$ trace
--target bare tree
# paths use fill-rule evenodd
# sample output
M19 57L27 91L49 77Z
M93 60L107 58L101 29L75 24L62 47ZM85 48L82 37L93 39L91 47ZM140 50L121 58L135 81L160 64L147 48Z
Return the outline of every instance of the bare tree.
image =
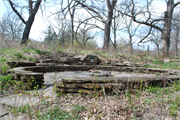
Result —
M47 31L45 31L45 36L44 43L45 43L49 46L53 44L57 38L55 38L56 34L54 31L52 26L50 26L52 25L48 26Z
M88 41L92 39L94 39L94 38L96 34L97 33L92 34L94 35L90 34L90 30L96 27L85 24L88 22L85 22L83 28L79 28L79 32L76 31L75 36L77 42L82 45L82 48L85 48Z
M160 31L161 31L162 35L160 49L165 56L169 56L170 37L171 29L171 25L172 21L173 11L176 6L180 4L180 1L179 1L175 3L174 4L174 0L167 0L167 11L165 11L164 16L164 18L161 18L153 19L152 14L150 10L150 6L153 1L154 0L147 0L147 4L145 8L146 8L145 10L137 8L140 7L136 4L135 4L134 0L130 0L130 2L126 5L129 6L128 13L126 12L128 11L119 11L119 12L132 18L133 18L133 21L137 22L137 23L146 25L150 27L149 31L146 37L139 42L141 42L149 35L152 28L154 28ZM157 25L156 23L159 22L161 22L164 21L163 27ZM143 19L138 19L141 15L141 18L144 14L144 18ZM138 4L140 4L139 2Z
M29 38L30 30L34 21L35 17L36 14L42 1L43 0L35 0L37 1L28 0L28 6L29 16L27 21L25 20L21 14L17 9L19 6L16 2L15 4L15 1L11 2L13 1L9 0L8 1L12 9L19 17L21 21L25 24L25 28L23 34L21 42L21 44L25 44L26 43L28 38ZM22 9L26 7L24 6L21 7Z
M132 55L133 51L133 44L136 42L134 41L133 40L134 35L135 36L138 29L140 25L140 24L135 25L132 20L133 19L129 19L126 17L124 17L124 21L125 27L124 28L125 30L128 34L128 41L127 39L129 47L130 48L129 53L131 53Z
M73 0L66 0L68 1L64 0L66 1L62 0L61 1L61 11L59 12L65 12L65 19L67 15L68 12L70 16L70 22L71 20L70 24L71 22L71 46L75 45L74 44L74 20L76 8L78 5L78 3ZM67 2L67 4L64 8L64 2Z
M150 34L147 39L147 41L143 41L142 43L144 43L151 42L155 44L157 50L158 56L160 54L160 50L161 36L161 32L160 31L156 29L152 29Z
M165 11L164 16L164 24L162 32L161 46L160 47L162 48L160 48L163 53L167 56L169 56L170 39L171 30L172 18L174 9L179 3L180 5L180 1L176 3L174 3L174 0L168 0L167 5L167 11Z
M176 26L173 30L172 37L171 37L174 43L174 46L173 44L175 51L175 55L178 56L178 47L180 39L180 26Z
M68 1L68 11L70 15L71 21L71 44L73 47L74 43L74 18L76 7L75 8L76 4L75 1L73 4L73 0L71 0L72 6L70 4L69 0Z
M104 50L108 50L110 41L111 26L113 17L113 11L118 0L114 0L110 1L111 0L106 0L106 2L103 0L103 1L89 1L89 2L78 0L73 0L75 1L87 10L88 13L95 19L103 23L105 27L104 30L104 39L103 48ZM102 5L104 4L104 2L106 3L106 6ZM101 7L100 5L101 3ZM104 19L105 18L107 19Z
M54 22L49 21L49 23L52 27L57 36L59 44L60 45L63 47L65 47L65 37L66 35L65 34L67 30L68 29L69 30L68 26L69 27L70 26L69 22L65 19L65 13L63 12L61 12L57 14L54 16Z
M179 11L177 11L173 18L172 25L172 30L173 32L171 34L171 38L174 44L173 43L173 47L175 50L175 55L178 56L178 47L180 39L180 18Z
M0 31L2 39L3 41L5 39L5 35L6 27L6 23L5 19L2 18L0 21Z
M6 39L11 40L20 40L22 31L23 31L23 26L24 28L23 24L16 14L10 13L5 13L2 18L0 22L0 30L3 34L4 35L6 36Z
M160 53L160 49L161 37L162 39L161 35L157 29L153 29L151 33L151 35L152 35L150 40L155 44L158 52L158 56Z
M114 14L112 15L114 15L113 19L114 17L112 24L112 29L114 42L112 41L113 46L115 51L117 51L117 31L121 31L122 30L123 22L123 17L119 14L121 13L119 13L115 10L114 9Z
M59 19L58 19L61 25L59 27L61 26L61 28L59 29L59 32L58 32L58 38L59 38L59 40L61 40L62 46L65 47L65 33L67 31L67 28L68 28L69 24L68 22L67 23L65 19L63 19L64 14L62 17L59 16L59 17L58 17ZM71 33L71 39L72 39L71 42L73 43L72 41L74 39L74 37L72 37L72 33ZM71 31L72 31L72 27L71 27ZM74 33L73 33L74 34ZM73 38L73 39L72 39Z

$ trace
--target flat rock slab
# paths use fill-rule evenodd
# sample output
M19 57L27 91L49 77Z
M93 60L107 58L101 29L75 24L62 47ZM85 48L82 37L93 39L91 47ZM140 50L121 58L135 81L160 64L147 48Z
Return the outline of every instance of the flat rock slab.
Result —
M10 115L6 115L2 117L0 117L0 120L32 120L27 116L14 116Z
M40 99L46 99L46 101L50 101L55 99L57 95L57 93L55 91L54 86L51 86L45 89L43 89L40 91L40 95L43 95L41 96L42 98Z
M20 80L24 82L25 83L30 83L28 82L35 83L37 85L41 86L44 82L43 78L44 80L44 74L42 73L38 73L31 71L29 71L25 69L27 67L18 67L16 68L15 68L8 70L8 73L13 73L13 79L18 80ZM33 87L33 86L34 85L30 86Z
M13 95L0 98L0 102L1 104L5 104L11 106L16 106L14 107L22 106L26 104L31 103L31 104L36 102L39 100L33 97L29 97L24 95L16 94L18 95Z
M151 86L157 86L162 87L163 85L164 80L166 80L165 86L166 85L168 86L169 83L172 83L173 80L178 80L180 77L180 75L161 76L158 76L150 74L143 74L145 75L139 74L134 74L132 75L128 73L122 73L118 75L113 75L116 77L93 77L86 75L86 77L82 75L81 76L75 75L74 75L73 71L71 74L67 74L71 76L65 76L66 72L64 72L64 78L57 80L56 80L54 85L55 85L57 92L72 93L91 93L104 89L108 90L106 91L113 90L113 88L117 88L120 90L124 90L127 88L133 88L135 89L140 88L140 85Z
M26 70L25 67L16 67L18 68L14 68L7 71L10 73L13 73L19 75L23 75L32 76L36 76L34 77L39 76L43 76L43 73L38 73Z
M6 63L12 68L14 67L27 66L36 66L36 63L34 62L29 61L25 62L21 61L20 62L16 61L10 61Z
M64 83L94 83L92 82L99 83L106 83L110 82L117 83L115 82L128 83L126 82L132 83L145 82L155 83L156 82L160 82L164 80L178 80L180 77L180 75L163 76L154 76L150 75L145 76L141 76L135 75L137 76L131 76L127 77L129 76L124 77L126 76L118 77L92 77L94 78L90 77L81 77L77 76L73 77L69 77L61 79L60 81Z
M176 75L180 74L180 70L175 70L163 69L151 68L135 67L116 66L108 66L94 65L96 66L90 65L60 65L56 66L38 66L24 67L23 71L32 72L44 73L51 72L55 72L72 71L86 71L94 69L94 70L98 70L113 71L123 72L140 73L151 74L162 73L166 73L168 75ZM18 72L22 72L17 69L13 69L10 71Z
M110 76L104 77L106 76L102 77L104 76L101 77L97 75L96 77L96 75L94 76L90 75L92 74L91 72L83 71L68 71L66 72L57 72L45 73L44 76L44 82L45 80L44 84L46 85L47 84L53 84L55 80L56 81L60 81L58 80L69 78L67 79L71 78L74 79L72 78L77 78L77 80L80 79L81 81L81 78L89 80L92 82L92 80L97 79L101 80L102 79L107 80L116 78L125 77L125 78L132 77L130 78L139 77L137 78L141 77L145 77L148 76L152 77L157 75L149 74L144 74L128 73L112 72L112 75ZM82 81L84 81L83 79Z
M36 63L37 66L55 66L57 64L55 63Z
M37 103L43 99L44 100L50 101L55 99L56 95L55 91L54 93L55 89L54 91L53 86L49 87L45 89L43 89L36 91L40 94L36 96L34 96L32 95L36 92L33 91L31 95L24 95L20 94L8 96L2 97L0 99L0 104L5 104L11 106L16 106L14 107L22 106L28 104L29 104L33 105Z
M0 106L0 117L1 117L8 114L9 113L5 110L3 110Z

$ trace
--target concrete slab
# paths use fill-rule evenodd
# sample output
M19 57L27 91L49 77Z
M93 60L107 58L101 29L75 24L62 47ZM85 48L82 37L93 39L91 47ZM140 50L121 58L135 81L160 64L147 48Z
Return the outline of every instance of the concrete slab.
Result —
M29 97L24 95L16 94L18 95L13 95L0 98L0 102L1 104L5 104L11 106L16 106L14 107L22 106L29 103L31 104L36 102L39 100L33 97Z
M4 117L3 116L8 114L8 112L0 107L0 117Z
M0 99L0 104L5 104L11 106L16 106L14 107L22 106L27 104L34 105L37 103L39 103L39 101L43 99L43 100L47 100L50 101L55 99L56 95L55 90L53 90L53 86L51 86L45 89L41 89L37 91L32 91L31 95L24 95L20 94L8 96L2 97ZM39 92L39 95L35 96L32 95L36 92Z
M39 92L40 96L38 96L38 99L41 100L42 100L42 99L47 101L51 101L55 100L55 99L57 95L57 93L55 91L54 86L47 86L47 88L39 90L40 94ZM39 102L39 101L38 100L38 102Z
M2 117L1 116L0 120L32 120L27 116L14 116L10 115L6 115Z

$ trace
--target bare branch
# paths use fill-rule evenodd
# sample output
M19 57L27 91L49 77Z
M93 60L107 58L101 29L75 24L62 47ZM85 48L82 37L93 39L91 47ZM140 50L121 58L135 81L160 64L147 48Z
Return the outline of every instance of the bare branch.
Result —
M14 5L11 0L8 0L10 4L10 5L13 10L18 16L25 25L26 23L26 22L16 9L14 6Z
M142 43L142 41L146 39L149 35L151 33L152 27L150 27L149 31L146 36L139 41L138 44L141 43Z
M162 28L159 27L153 24L154 23L158 21L163 21L163 19L159 19L153 20L153 21L149 23L146 21L147 22L137 20L136 17L137 16L130 15L126 13L121 12L123 11L115 10L117 11L124 15L125 15L132 18L133 21L137 23L146 25L150 27L152 27L156 29L157 29L162 32Z
M67 6L60 12L64 12L67 8L69 8L73 1L73 0L69 3L69 0L68 1L68 6Z
M79 24L77 27L75 34L75 37L77 41L77 36L76 35L78 30L80 26L80 25L89 20L94 18L94 16L89 18L88 18L83 21L80 23Z
M54 13L47 17L50 17L56 14L62 13L63 12L67 9L71 9L79 5L80 4L74 4L71 8L70 5L72 4L73 0L65 7L65 8L60 11ZM68 11L65 12L68 13Z
M32 14L36 14L42 1L43 0L37 0L35 5L31 13Z
M82 3L77 0L73 0L75 1L80 4L81 4L82 7L84 7L93 12L103 21L105 21L103 17L99 14L99 12L93 9L86 5Z
M33 7L32 9L33 5L33 1L31 0L29 0L29 14L31 14Z
M178 5L180 4L180 1L176 3L173 5L173 9L174 8Z

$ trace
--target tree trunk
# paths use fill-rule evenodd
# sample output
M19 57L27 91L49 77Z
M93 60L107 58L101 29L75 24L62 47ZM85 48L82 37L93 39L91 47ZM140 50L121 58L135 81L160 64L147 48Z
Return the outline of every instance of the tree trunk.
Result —
M87 32L82 32L82 37L83 49L85 48L86 44L85 33ZM84 27L84 29L85 29L85 28Z
M109 46L110 38L110 31L112 20L113 13L113 9L108 12L108 17L106 21L105 26L104 39L103 49L106 50L108 50Z
M103 49L106 50L108 50L109 46L110 37L110 33L111 21L112 20L108 19L105 26L104 39Z
M22 41L21 39L21 44L26 44L27 41L29 37L30 31L31 28L34 21L34 16L31 17L30 16L27 22L26 21L25 28L23 34Z
M177 27L176 26L177 30L175 34L175 55L178 56L178 47L179 39L179 35L180 29Z
M131 20L129 24L127 23L126 23L127 25L127 29L129 37L129 48L130 46L129 53L132 54L133 52L133 46L132 39L133 41L133 36L131 32L131 28L132 22Z
M104 40L103 49L106 50L108 50L110 41L110 37L111 25L112 21L113 11L115 5L117 1L118 0L113 0L111 4L110 0L106 0L108 8L108 14L106 22L105 20L105 25Z
M22 39L21 44L26 44L27 41L29 37L30 31L31 28L34 21L35 16L38 10L42 0L37 0L37 1L33 10L32 10L30 15L29 16L28 20L25 25L25 29L24 30Z
M65 45L64 34L64 29L62 32L62 46L64 49Z
M84 43L83 41L83 47L81 48L85 49L86 45L85 41Z
M73 47L74 45L74 14L72 14L71 17L71 43Z
M177 42L175 49L175 56L178 56L178 44Z
M74 44L74 17L75 11L75 7L72 8L72 13L69 5L68 7L68 12L70 13L71 21L71 45L73 48ZM68 4L69 4L69 0L68 0Z
M131 41L129 45L130 47L130 51L129 51L131 55L133 52L133 46ZM131 39L132 39L132 38L131 37Z
M37 0L35 5L33 9L32 8L32 4L33 4L32 0L29 0L29 9L28 7L29 11L29 17L27 22L25 21L21 15L16 9L14 6L15 6L13 2L10 0L8 0L10 5L12 9L17 15L20 19L25 25L25 29L24 30L22 39L21 44L25 44L27 41L27 40L29 37L30 30L32 25L34 21L35 16L37 12L42 1L43 0Z
M159 45L157 43L156 46L158 52L157 52L159 56L159 50L160 52Z
M114 18L114 49L116 53L116 20Z
M164 22L163 31L162 33L161 44L160 48L161 52L165 55L163 56L169 56L170 39L171 28L172 18L173 11L174 7L173 8L174 4L174 0L168 0L167 7L167 11L165 13L164 18Z

